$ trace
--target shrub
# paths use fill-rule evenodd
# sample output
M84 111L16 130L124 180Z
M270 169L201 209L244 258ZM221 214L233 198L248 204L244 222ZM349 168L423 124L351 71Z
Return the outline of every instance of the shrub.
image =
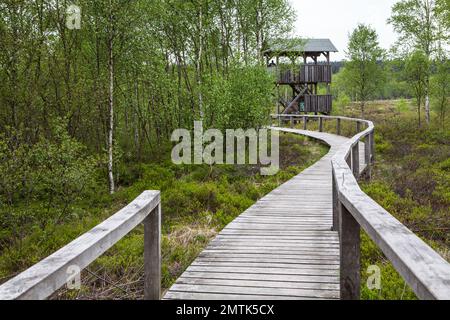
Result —
M3 235L8 234L13 237L10 241L19 240L31 225L42 227L47 224L56 224L73 217L72 205L91 194L95 179L96 166L98 163L98 159L89 155L84 145L69 136L64 125L64 120L53 125L52 140L41 135L36 143L32 144L27 142L23 133L17 130L11 130L6 134L0 135L0 170L2 174L0 180L0 224Z
M229 74L226 78L220 75L217 75L208 79L208 91L205 92L205 108L206 110L205 119L207 127L213 127L218 129L259 128L267 124L272 105L273 78L264 67L247 67L236 65L230 69Z
M341 93L335 101L333 107L333 114L340 115L344 112L342 112L343 109L351 104L351 100L349 96L344 93Z
M398 113L404 113L410 111L410 106L407 100L403 99L401 99L397 101L396 100L395 107Z

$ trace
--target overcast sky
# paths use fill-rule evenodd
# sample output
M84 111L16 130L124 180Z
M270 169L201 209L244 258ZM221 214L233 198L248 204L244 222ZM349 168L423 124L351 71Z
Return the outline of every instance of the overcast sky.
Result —
M396 36L391 26L386 23L391 14L392 5L398 0L294 0L289 0L297 12L297 20L295 24L295 34L303 37L316 38L329 38L340 52L332 54L332 60L340 60L345 58L345 52L348 41L348 34L360 23L370 24L378 32L380 45L385 49L389 49L392 44L396 41Z

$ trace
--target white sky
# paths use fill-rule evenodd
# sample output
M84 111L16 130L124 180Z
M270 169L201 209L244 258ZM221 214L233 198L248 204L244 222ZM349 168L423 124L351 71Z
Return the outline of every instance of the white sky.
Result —
M394 32L391 25L387 25L387 19L390 18L392 5L398 0L290 0L291 4L297 12L297 19L295 25L295 35L312 38L329 38L340 52L331 55L332 60L341 60L345 58L345 51L347 47L349 33L360 23L368 24L375 28L378 34L381 47L388 49L395 43L397 36Z

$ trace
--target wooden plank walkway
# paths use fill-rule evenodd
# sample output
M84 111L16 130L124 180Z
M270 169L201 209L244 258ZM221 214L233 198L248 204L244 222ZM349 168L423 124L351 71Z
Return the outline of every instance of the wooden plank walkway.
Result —
M230 223L207 247L166 293L164 299L201 300L239 300L294 299L298 300L315 299L339 299L339 240L337 232L332 231L332 184L331 159L340 146L349 139L331 134L293 129L273 128L285 132L292 132L319 139L330 145L329 153L312 166L268 194ZM360 144L360 169L364 168L364 144Z

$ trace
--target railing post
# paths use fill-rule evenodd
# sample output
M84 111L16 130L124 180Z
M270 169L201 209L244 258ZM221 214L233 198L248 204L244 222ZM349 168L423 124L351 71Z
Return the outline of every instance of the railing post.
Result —
M339 117L337 120L337 135L341 135L341 120Z
M365 137L365 164L369 166L370 166L371 160L371 141L370 134Z
M307 130L307 118L305 115L303 118L303 130Z
M345 159L345 160L351 170L352 168L352 153L350 149L350 152Z
M359 121L357 121L356 124L357 133L361 132L361 122Z
M375 161L375 133L373 130L370 134L370 138L371 158L371 163L373 164Z
M366 176L370 181L371 177L371 141L370 134L365 137L365 148L364 152L365 158L366 172Z
M352 148L352 170L355 177L357 180L359 177L360 172L359 169L359 142L357 142Z
M339 231L339 214L340 216L339 209L339 192L335 176L334 168L333 167L332 180L332 195L333 215L333 222L332 231Z
M161 296L161 204L160 204L144 219L144 300L160 300Z
M358 223L344 205L341 202L340 207L340 228L339 232L340 238L340 288L341 300L360 300L360 227Z
M321 117L319 117L319 132L323 132L323 118Z
M294 128L294 119L292 115L290 118L290 124L291 128Z

